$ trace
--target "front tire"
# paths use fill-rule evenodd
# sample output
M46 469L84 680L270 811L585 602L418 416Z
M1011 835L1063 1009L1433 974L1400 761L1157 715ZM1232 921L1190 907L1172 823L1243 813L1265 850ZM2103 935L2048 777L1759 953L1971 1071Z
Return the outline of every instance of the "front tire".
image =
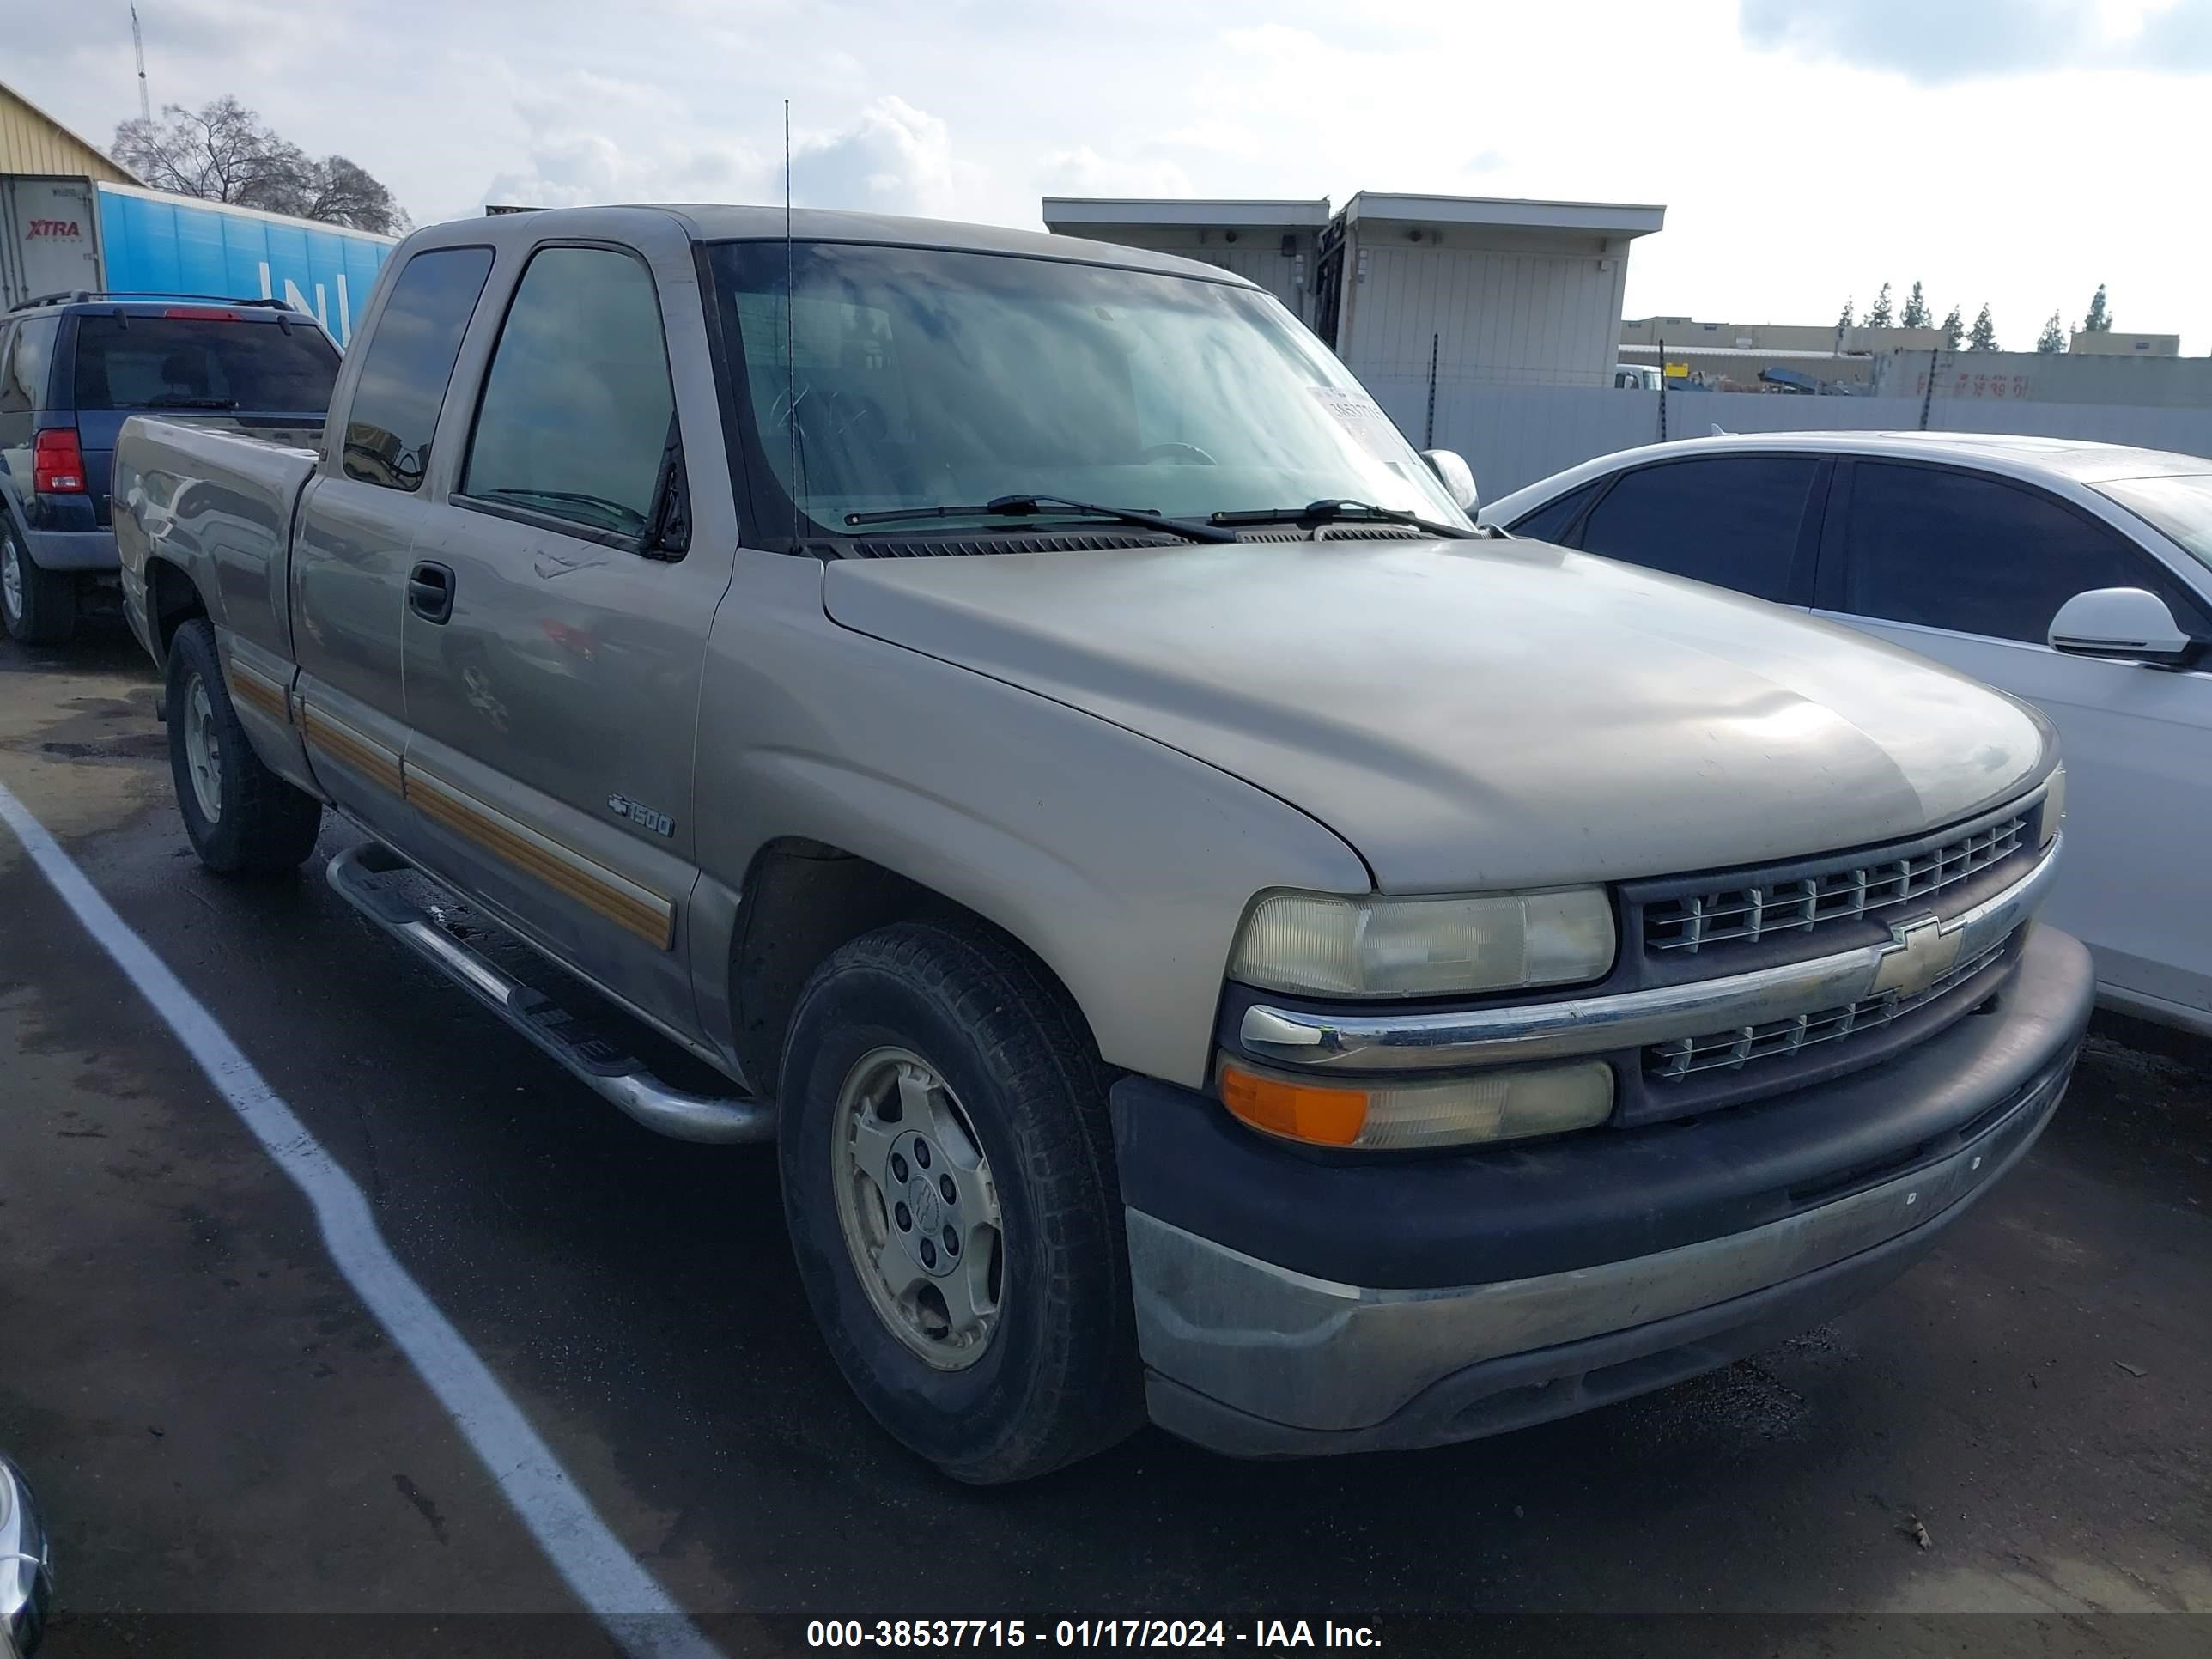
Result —
M313 853L320 826L321 803L272 772L253 750L228 691L211 623L204 617L190 619L177 630L168 649L166 691L167 722L173 781L187 836L204 866L223 876L267 877L292 872Z
M18 532L0 510L0 617L9 636L21 644L56 645L66 642L74 632L77 618L77 578L73 572L46 570L35 563Z
M909 921L861 937L831 954L801 993L782 1069L779 1153L786 1209L805 1290L840 1369L870 1413L903 1444L961 1481L990 1485L1032 1478L1115 1443L1142 1420L1141 1397L1123 1224L1104 1097L1105 1070L1067 994L1012 942L980 926Z

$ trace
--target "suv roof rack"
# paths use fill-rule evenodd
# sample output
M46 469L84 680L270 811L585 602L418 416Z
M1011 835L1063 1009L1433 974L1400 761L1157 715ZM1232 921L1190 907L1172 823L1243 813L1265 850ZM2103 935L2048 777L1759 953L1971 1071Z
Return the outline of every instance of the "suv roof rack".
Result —
M142 301L170 300L295 312L298 309L284 299L267 297L238 297L165 290L139 291L71 290L33 296L9 307L9 313L51 305L111 301Z

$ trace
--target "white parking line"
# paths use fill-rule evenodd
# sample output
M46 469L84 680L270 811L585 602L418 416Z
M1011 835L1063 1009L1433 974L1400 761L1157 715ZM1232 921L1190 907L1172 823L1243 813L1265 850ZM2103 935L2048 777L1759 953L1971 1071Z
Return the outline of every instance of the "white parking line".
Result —
M0 783L0 814L63 901L156 1011L244 1124L310 1202L334 1263L422 1376L557 1571L625 1650L640 1659L713 1659L718 1652L611 1532L495 1376L397 1259L383 1238L363 1193L261 1076L206 1009L112 908L24 805Z

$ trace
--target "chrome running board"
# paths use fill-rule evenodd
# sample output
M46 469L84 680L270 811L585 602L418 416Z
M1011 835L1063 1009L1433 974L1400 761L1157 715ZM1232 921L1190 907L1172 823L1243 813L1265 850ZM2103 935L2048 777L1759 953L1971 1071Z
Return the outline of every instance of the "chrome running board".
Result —
M325 873L333 889L366 917L464 988L586 1086L651 1130L676 1139L708 1143L760 1142L775 1139L775 1115L772 1103L740 1094L721 1097L689 1092L663 1081L607 1033L605 1022L572 1011L512 974L472 946L389 878L404 874L435 881L386 847L369 842L349 848L331 859Z

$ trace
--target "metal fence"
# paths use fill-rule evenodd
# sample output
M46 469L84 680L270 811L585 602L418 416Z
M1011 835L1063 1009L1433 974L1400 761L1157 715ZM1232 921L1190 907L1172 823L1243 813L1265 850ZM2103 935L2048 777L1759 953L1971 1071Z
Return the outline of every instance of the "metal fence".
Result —
M1585 459L1651 442L1728 433L1850 429L1990 432L2104 441L2212 457L2212 410L1974 398L1819 397L1680 391L1665 392L1662 434L1662 393L1630 389L1439 383L1431 419L1426 376L1370 378L1368 389L1415 446L1456 449L1468 459L1485 500L1492 500Z

